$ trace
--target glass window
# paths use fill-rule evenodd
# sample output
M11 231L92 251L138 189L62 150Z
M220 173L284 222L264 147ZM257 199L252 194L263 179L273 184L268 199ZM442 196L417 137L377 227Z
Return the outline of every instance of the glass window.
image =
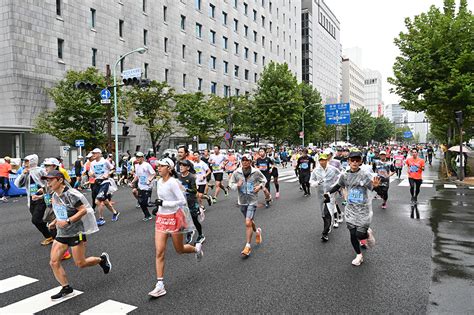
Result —
M235 42L234 43L234 52L235 54L239 54L239 43Z
M258 77L257 73L254 73L254 81L256 84Z
M123 20L119 20L119 37L123 37L123 30L124 22Z
M255 31L253 31L253 41L256 42L257 40L257 32Z
M234 32L236 32L237 34L238 30L238 25L239 23L237 19L234 19Z
M265 16L262 15L261 17L261 21L262 27L265 27Z
M230 86L224 85L224 97L229 97L230 95Z
M234 0L234 8L236 8L237 10L238 6L238 0Z
M125 58L123 58L122 60L121 58L120 65L120 72L123 72L125 67L124 62L125 62Z
M216 32L212 30L210 30L210 42L213 44L217 43L216 42Z
M227 13L224 11L222 11L222 23L225 25L227 25Z
M257 19L257 12L254 8L253 13L253 20L256 21Z
M211 4L209 4L209 17L214 18L215 18L215 5Z
M244 71L244 79L247 80L249 79L249 71L250 70L246 69Z
M195 9L197 10L201 10L201 0L195 0Z
M181 19L180 24L181 30L185 30L186 22L186 16L182 15L181 15Z
M210 86L211 88L210 89L212 94L216 94L217 92L217 83L215 82L211 82L211 86Z
M56 0L56 12L58 16L61 16L62 2L62 0Z
M235 89L235 96L239 96L240 94L240 89L236 88Z
M248 4L246 3L242 4L244 5L244 14L247 15L248 13Z
M167 6L163 6L163 21L166 22L167 20Z
M145 28L143 31L143 43L145 47L147 44L147 36L148 32Z
M182 59L185 59L186 53L186 45L182 45Z
M249 48L245 47L244 50L244 59L248 59Z
M202 53L201 51L197 51L197 62L200 66L202 63Z
M228 49L228 38L224 36L223 37L223 42L222 46L223 44L223 49Z
M201 38L202 38L202 25L198 23L196 23L196 37Z
M168 51L168 39L166 36L164 39L164 52L167 53Z
M164 81L167 82L168 82L169 70L170 69L165 69L164 72Z
M262 47L265 47L265 36L262 36Z
M148 78L148 71L149 65L148 63L144 63L144 77L145 79Z
M244 36L247 37L248 37L248 26L246 25L244 25Z
M183 74L182 77L182 86L184 90L186 87L186 74Z
M202 91L202 84L203 80L202 78L198 78L197 90L200 91Z
M97 50L96 48L92 48L92 66L96 67L94 66L96 66Z
M239 77L239 66L235 65L234 68L234 75L235 77Z
M95 28L96 24L96 10L92 8L90 9L91 13L91 28Z
M254 57L253 60L254 58L254 62L256 65L258 57L258 53L256 52L253 53Z
M147 6L146 0L142 0L142 8L143 12L146 12Z
M223 70L224 74L227 74L228 72L228 63L227 61L223 61Z
M57 42L58 48L57 55L59 59L63 59L63 55L64 41L63 39L59 39L58 37Z
M210 68L214 70L216 69L216 57L212 56L210 58Z

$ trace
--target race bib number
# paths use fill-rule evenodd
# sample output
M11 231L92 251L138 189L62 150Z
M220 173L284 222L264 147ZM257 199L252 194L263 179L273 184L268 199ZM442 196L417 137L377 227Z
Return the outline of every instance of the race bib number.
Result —
M195 168L194 168L197 174L200 174L203 170L201 166L195 166Z
M45 204L49 207L51 204L51 195L49 194L44 194L44 198Z
M30 191L30 195L36 194L38 190L38 186L35 182L34 184L30 184L29 191Z
M268 167L266 164L259 164L259 165L258 167L260 171L267 171Z
M411 173L415 173L418 172L419 169L417 165L411 165L409 168L409 169Z
M216 164L212 165L212 170L215 171L219 171L220 170L220 166L218 165L214 165Z
M241 189L244 194L252 194L254 190L254 183L252 182L246 182L242 187Z
M67 220L68 216L67 215L67 210L66 206L62 205L58 205L54 204L53 206L53 210L55 214L57 219L61 221L63 221Z
M364 204L365 202L364 197L365 195L363 190L359 188L353 188L349 190L348 197L348 201L351 203L360 204Z
M300 166L301 169L308 169L309 167L308 163L304 162L305 163L301 163Z
M387 169L380 167L382 168L378 168L377 172L379 176L383 177L387 177L388 175L387 171L385 170Z
M139 184L143 185L147 185L147 176L140 176L139 179Z
M395 160L395 166L399 168L400 167L402 167L402 160Z
M105 165L103 164L98 164L94 165L94 173L98 175L101 175L105 173Z

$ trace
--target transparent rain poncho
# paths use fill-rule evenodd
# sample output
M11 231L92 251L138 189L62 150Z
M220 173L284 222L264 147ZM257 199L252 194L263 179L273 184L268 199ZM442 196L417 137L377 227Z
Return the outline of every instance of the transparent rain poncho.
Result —
M229 187L234 190L238 190L238 204L243 206L250 205L257 205L258 201L258 193L254 193L254 188L260 185L266 185L267 180L260 170L252 167L249 171L250 172L247 177L245 176L242 168L241 167L234 171L229 181ZM239 189L238 184L241 180L242 185Z
M70 217L74 215L78 212L77 208L81 205L85 206L88 212L79 220L70 224L64 228L60 228L56 225L57 231L57 237L73 237L82 234L91 234L99 230L95 218L94 211L83 194L72 188L67 188L60 196L56 193L53 193L52 198L52 205L57 221L65 221Z
M177 179L172 177L165 182L161 179L157 181L157 191L158 199L164 200L162 206L159 206L155 224L155 231L170 234L185 234L194 231L195 227L185 197L184 188Z
M39 158L36 154L32 154L25 157L24 159L29 161L29 171L27 174L21 173L15 180L15 186L19 188L25 188L27 195L27 203L29 208L30 205L31 196L37 193L38 189L46 186L47 185L46 181L40 179L42 176L46 175L46 171L40 167L38 165Z
M320 164L314 169L311 175L310 182L311 187L317 187L317 191L319 199L319 203L321 211L321 214L324 218L324 199L323 194L328 191L336 184L341 173L336 167L334 167L328 163L326 169L323 169ZM334 194L331 194L331 199L327 206L330 214L333 215L335 208L335 198Z
M356 172L349 171L340 175L337 185L346 188L348 192L347 197L347 204L345 208L345 218L347 223L360 227L369 227L372 219L372 201L373 197L372 188L373 188L372 181L372 174L362 169L360 169Z

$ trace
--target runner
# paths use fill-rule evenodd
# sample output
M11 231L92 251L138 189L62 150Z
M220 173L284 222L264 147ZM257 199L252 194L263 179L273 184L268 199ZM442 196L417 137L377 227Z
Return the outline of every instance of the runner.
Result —
M228 152L225 164L225 170L229 178L235 170L237 168L239 161L236 156L235 153L234 149L229 149Z
M268 209L272 200L272 198L270 190L270 185L271 175L270 170L274 163L270 158L266 156L266 153L264 148L260 148L258 152L258 157L255 162L255 167L264 175L266 179L266 183L264 189L263 187L263 191L265 196L265 205Z
M99 218L97 221L98 226L103 226L106 222L103 215L104 211L104 204L108 210L112 212L112 221L117 221L120 214L113 206L110 202L112 197L110 189L112 184L111 171L113 170L113 166L107 160L102 157L102 151L97 148L92 151L94 160L91 163L90 171L89 175L95 178L95 181L91 188L92 190L92 198L93 200L99 208Z
M53 237L43 220L46 208L46 204L44 200L42 191L37 192L48 184L40 178L47 174L42 168L38 167L38 156L35 154L24 157L24 168L22 173L15 179L15 186L19 188L25 188L27 195L27 204L31 214L32 218L31 220L33 224L43 235L44 239L40 244L44 246L51 244L53 241Z
M427 154L428 162L431 167L432 163L434 152L433 148L431 145L427 147Z
M347 204L346 203L343 192L341 192L345 189L341 189L340 191L335 194L334 193L335 205L337 212L337 216L334 221L334 227L337 228L339 227L339 223L343 223L343 213L341 209L343 205ZM339 160L333 159L333 151L331 148L327 148L322 152L328 156L328 164L334 167L340 171L338 172L345 172L345 169L343 169L341 164ZM340 207L339 204L339 203L343 204Z
M119 167L121 168L120 177L118 183L119 187L123 182L126 186L128 183L128 175L129 177L128 170L128 156L123 156L121 161L119 163Z
M244 154L241 161L241 165L233 174L229 181L229 185L231 189L238 190L238 202L241 211L245 218L246 234L246 244L241 253L242 257L247 258L251 252L251 244L253 233L254 231L256 234L256 244L260 244L262 241L262 229L256 227L255 220L255 213L257 208L258 198L258 192L265 187L266 179L264 175L257 169L252 167L252 156L249 154Z
M375 246L375 240L370 225L372 217L372 210L371 206L372 198L370 192L374 187L378 187L380 180L377 176L373 180L371 174L360 169L362 161L362 155L360 151L354 151L349 153L349 162L350 168L348 172L341 174L338 181L326 194L326 199L330 198L329 194L334 193L342 187L347 187L348 191L348 202L345 211L345 216L347 227L350 233L352 245L356 253L356 257L352 262L353 266L358 266L364 261L361 251L359 240L367 239L369 247Z
M138 163L135 166L135 175L133 180L129 186L133 187L137 186L138 197L138 201L144 215L143 221L148 221L152 219L152 217L148 209L148 202L151 197L152 193L152 183L155 177L156 173L152 166L147 162L144 161L144 154L141 152L137 152L135 155L137 158Z
M207 179L212 173L207 163L202 160L201 159L199 152L195 151L194 154L196 161L194 164L194 169L196 173L197 197L201 212L205 212L205 208L202 200L203 198L207 200L209 206L213 205L212 204L212 198L205 193L207 186Z
M226 156L220 153L220 146L216 145L214 148L214 153L210 155L209 160L215 181L215 192L213 198L213 202L215 203L217 202L217 198L221 189L223 190L225 195L229 194L222 183L224 171L224 165L226 160Z
M274 183L276 193L275 194L275 198L278 199L280 198L280 192L279 188L280 188L278 180L279 174L277 166L277 162L278 163L281 163L281 159L280 162L276 161L281 158L279 156L279 154L275 153L273 149L273 148L269 147L270 153L266 155L273 161L273 164L270 169L270 179L273 178L273 185ZM270 187L269 190L270 192ZM271 198L271 193L270 196Z
M84 166L83 161L83 157L84 156L81 155L77 156L77 159L74 164L74 169L75 177L74 188L80 190L82 189L81 184L81 177L83 166Z
M92 209L84 196L78 191L72 188L67 187L63 174L57 170L53 170L45 176L40 177L43 180L47 180L49 188L54 192L52 196L52 204L56 219L49 225L49 229L57 229L57 235L51 248L50 265L56 279L62 286L60 292L50 297L54 301L58 300L74 294L74 290L69 284L65 271L61 264L61 260L70 246L72 248L73 258L77 267L82 268L98 265L102 268L104 273L108 274L112 267L108 254L104 252L100 257L85 257L86 249L86 235L98 231L98 229Z
M383 200L382 209L387 209L388 194L390 181L390 177L395 173L395 169L392 163L387 160L387 153L384 151L380 151L379 155L380 159L376 161L372 164L373 172L375 172L380 179L380 185L374 189L377 193Z
M193 163L188 160L181 160L179 163L180 169L180 173L178 178L184 188L188 207L195 227L198 233L196 243L202 243L205 241L205 237L202 233L202 226L198 218L201 214L199 206L196 199L197 190L196 181L196 175L192 174L189 170L193 168ZM187 233L185 243L189 244L193 241L194 231L191 232Z
M308 149L304 148L303 151L302 156L299 157L297 161L296 169L298 170L299 181L302 188L304 192L304 196L309 197L311 194L309 181L310 179L312 168L313 168L317 165L316 164L313 158L309 156L308 155Z
M410 186L411 202L411 213L410 217L414 219L414 212L416 212L416 218L419 219L420 217L419 212L417 206L417 198L419 194L422 181L422 173L425 167L425 161L418 157L418 149L414 147L411 151L411 157L407 158L406 162L405 162L408 168L407 173L408 171L408 177Z
M194 227L189 212L186 211L186 200L182 191L178 180L173 177L174 163L170 158L165 158L157 162L160 177L157 190L158 199L156 200L157 208L153 212L157 215L156 219L155 232L156 264L157 282L155 288L148 293L150 296L157 297L165 295L164 278L165 256L167 240L170 235L175 249L178 254L186 253L190 254L194 252L198 261L203 258L202 244L197 242L195 246L188 244L183 244L183 235L194 230Z
M6 202L7 200L6 195L8 195L8 192L10 188L9 175L12 174L16 174L12 170L11 162L11 158L5 155L4 159L4 163L0 165L0 186L2 191L0 200Z
M323 219L324 227L321 239L325 242L329 241L328 234L330 233L332 224L333 226L338 227L337 221L335 221L334 216L337 212L335 206L335 196L333 195L326 201L324 197L324 193L330 190L330 189L338 180L340 172L337 168L328 164L328 155L323 153L319 155L319 166L316 167L311 174L310 183L312 187L318 187L318 194L320 205L321 214Z
M405 158L400 149L399 151L395 152L393 158L395 170L399 180L401 177L401 175L404 163Z

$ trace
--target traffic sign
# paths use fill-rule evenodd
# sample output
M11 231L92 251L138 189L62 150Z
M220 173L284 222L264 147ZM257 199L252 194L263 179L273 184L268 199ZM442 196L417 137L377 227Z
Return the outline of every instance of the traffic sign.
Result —
M334 125L349 124L350 122L350 104L348 103L340 103L336 104L327 104L325 105L325 109L326 125Z
M124 79L133 78L135 77L140 78L142 73L141 70L141 68L136 68L132 69L128 69L123 71L122 74L122 78Z
M75 146L78 147L83 147L85 146L85 142L84 139L79 139L75 140Z
M225 140L230 140L231 136L232 135L228 132L225 132L224 137Z
M410 131L405 131L403 135L405 139L406 138L412 138L413 136L412 132Z
M110 99L111 95L111 92L106 88L102 90L101 89L100 95L102 100L109 99Z
M110 104L111 103L111 99L102 99L101 102L101 104Z

